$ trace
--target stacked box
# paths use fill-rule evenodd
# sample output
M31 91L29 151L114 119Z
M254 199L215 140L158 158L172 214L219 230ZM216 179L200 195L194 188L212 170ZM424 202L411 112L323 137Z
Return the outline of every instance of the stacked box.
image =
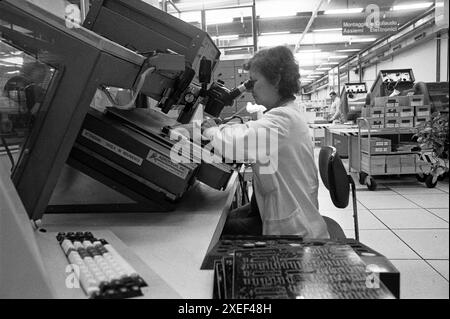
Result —
M390 118L385 118L385 128L399 128L400 126L401 118L399 117L388 117Z
M408 96L395 96L391 97L388 97L388 98L385 105L387 107L393 107L406 106L410 106L410 100Z
M410 106L400 106L399 109L400 117L413 117L415 114L415 108Z
M409 174L407 173L414 174L416 171L416 159L417 155L415 154L406 154L404 155L400 155L401 173L404 173Z
M419 106L415 106L415 116L420 117L430 116L431 110L431 109L430 105L423 105Z
M385 110L385 118L398 117L400 116L400 107L386 107Z
M386 107L369 107L371 106L362 108L361 112L361 116L367 118L384 118L385 108Z
M361 151L365 152L369 152L369 146L370 148L370 153L373 154L382 154L391 152L391 140L382 138L381 138L374 137L369 140L368 138L361 138Z
M399 119L400 123L400 126L398 127L405 128L413 128L414 126L414 117L412 116L410 117L402 117Z
M430 118L429 116L417 117L418 116L414 117L414 127L416 127L425 122L429 120Z
M362 153L361 166L362 171L373 175L380 174L384 174L386 169L386 156L384 155L370 156L364 153ZM370 167L369 165L370 162Z
M375 97L374 100L374 107L386 107L386 103L387 103L389 97L385 96L381 96L383 97Z
M395 174L396 174L400 173L401 169L401 156L399 155L389 155L391 156L386 156L386 173Z
M377 118L367 118L367 119L369 123L371 128L384 128L385 123L385 119L383 118L375 117Z
M371 107L373 108L369 108L369 117L379 118L383 118L385 115L385 108L383 107Z
M413 95L408 97L410 100L409 105L413 107L418 106L423 106L425 104L424 101L424 95Z

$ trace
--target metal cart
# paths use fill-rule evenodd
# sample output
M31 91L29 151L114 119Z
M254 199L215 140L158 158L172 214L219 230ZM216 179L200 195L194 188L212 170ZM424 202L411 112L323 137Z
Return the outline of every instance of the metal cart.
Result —
M403 170L400 165L398 168L390 168L389 172L383 169L375 169L373 163L379 158L397 155L409 155L413 154L417 156L420 153L411 151L403 152L389 152L373 154L371 150L370 143L371 137L383 135L398 135L398 140L401 141L401 135L412 134L415 132L413 128L381 128L373 129L370 124L367 118L357 118L358 130L357 143L352 142L351 152L349 160L349 167L350 171L358 172L359 183L363 185L367 185L368 189L373 191L376 190L377 186L374 176L380 175L407 175L416 174L416 170L415 166L407 170ZM362 150L361 144L362 138L368 138L368 146L366 150ZM366 159L363 166L363 156Z

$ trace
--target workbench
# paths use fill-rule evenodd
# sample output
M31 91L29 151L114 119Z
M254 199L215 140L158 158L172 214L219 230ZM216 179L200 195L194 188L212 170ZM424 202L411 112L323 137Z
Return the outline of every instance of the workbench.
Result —
M44 214L39 230L34 230L34 236L50 282L57 298L87 298L81 289L66 289L66 269L68 262L55 237L58 232L77 231L90 231L96 236L107 239L116 249L146 280L149 286L146 290L145 297L162 299L171 298L212 298L213 282L213 270L199 270L206 254L214 245L220 237L237 185L237 173L235 172L231 177L227 187L224 191L215 190L199 182L195 183L185 194L181 203L179 203L174 211L160 213L156 212L144 213L116 213ZM16 265L16 269L10 270L20 272L21 266L26 269L27 265ZM3 166L8 164L3 157ZM28 286L25 282L18 285ZM10 234L12 238L18 235Z

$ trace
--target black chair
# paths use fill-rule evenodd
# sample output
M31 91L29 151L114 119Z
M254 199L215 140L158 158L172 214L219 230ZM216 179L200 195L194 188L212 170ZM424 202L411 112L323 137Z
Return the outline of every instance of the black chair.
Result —
M330 146L325 146L321 148L319 155L319 170L322 181L325 186L329 191L333 204L339 208L346 208L349 203L350 186L351 186L353 205L353 215L354 223L355 239L359 242L359 233L355 185L352 177L348 174L335 148ZM337 222L327 216L323 216L327 225L331 239L341 239L346 238L344 232Z

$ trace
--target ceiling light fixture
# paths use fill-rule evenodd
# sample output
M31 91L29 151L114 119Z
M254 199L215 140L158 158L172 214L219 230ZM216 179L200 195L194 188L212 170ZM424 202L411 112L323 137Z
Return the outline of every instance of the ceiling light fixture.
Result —
M311 30L314 32L329 32L338 31L342 31L342 28L330 28L326 29L319 29Z
M309 50L301 50L296 53L296 54L309 53L315 53L322 52L322 50L320 49L311 49Z
M349 41L353 43L364 42L373 42L377 40L377 38L354 38Z
M290 31L280 31L278 32L262 32L261 35L275 35L286 34L290 34Z
M362 8L350 8L346 9L337 9L327 10L323 13L326 15L335 14L344 14L361 13L364 9Z
M336 52L357 52L361 50L359 49L343 49L339 50L336 50Z
M223 35L221 36L212 36L212 39L215 40L235 40L239 39L239 35Z
M431 2L424 2L422 3L417 3L401 5L396 5L391 8L391 11L411 10L426 8L430 7L433 3Z
M329 56L328 59L341 59L346 58L349 56L347 55L331 55L333 56Z

